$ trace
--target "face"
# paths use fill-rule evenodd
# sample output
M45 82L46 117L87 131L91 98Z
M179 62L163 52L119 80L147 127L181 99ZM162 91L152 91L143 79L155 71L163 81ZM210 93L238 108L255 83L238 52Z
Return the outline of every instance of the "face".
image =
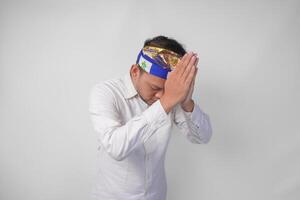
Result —
M136 65L132 65L130 72L135 87L141 98L149 105L153 104L156 101L162 97L164 90L165 79L163 79L147 73L148 72L141 72L142 68L141 70L138 65L134 64Z

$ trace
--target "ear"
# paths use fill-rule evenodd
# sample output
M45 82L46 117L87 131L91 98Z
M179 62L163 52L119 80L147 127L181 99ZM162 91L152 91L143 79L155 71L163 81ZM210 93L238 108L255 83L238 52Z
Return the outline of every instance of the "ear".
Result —
M141 73L138 65L137 64L133 64L131 67L130 72L131 76L133 79L137 79L140 75L140 73Z

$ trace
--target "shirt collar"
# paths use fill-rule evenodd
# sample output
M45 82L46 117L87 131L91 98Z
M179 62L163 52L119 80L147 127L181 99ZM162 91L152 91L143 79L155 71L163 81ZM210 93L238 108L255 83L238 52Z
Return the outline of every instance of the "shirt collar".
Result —
M130 98L138 94L133 84L130 74L130 72L127 72L124 76L124 80L125 88L124 95L126 99Z

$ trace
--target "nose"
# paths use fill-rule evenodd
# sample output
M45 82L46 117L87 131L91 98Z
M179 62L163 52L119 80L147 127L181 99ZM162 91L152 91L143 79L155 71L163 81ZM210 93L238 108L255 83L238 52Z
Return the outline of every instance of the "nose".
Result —
M163 90L161 90L159 91L155 94L155 96L158 100L159 99L161 98L163 94Z

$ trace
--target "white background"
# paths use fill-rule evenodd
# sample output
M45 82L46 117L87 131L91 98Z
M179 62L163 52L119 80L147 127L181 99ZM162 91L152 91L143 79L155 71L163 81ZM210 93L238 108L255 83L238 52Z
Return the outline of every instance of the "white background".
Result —
M194 99L210 117L213 128L213 136L210 143L202 145L189 143L176 129L173 133L167 154L166 167L168 182L168 200L300 200L300 138L299 134L300 70L300 2L296 0L278 1L255 0L243 1L109 1L12 1L0 1L0 200L74 200L89 199L96 172L96 135L92 128L88 113L88 97L90 89L96 82L120 76L125 73L135 61L138 52L146 39L160 34L175 38L189 50L197 52L200 56L199 69Z

